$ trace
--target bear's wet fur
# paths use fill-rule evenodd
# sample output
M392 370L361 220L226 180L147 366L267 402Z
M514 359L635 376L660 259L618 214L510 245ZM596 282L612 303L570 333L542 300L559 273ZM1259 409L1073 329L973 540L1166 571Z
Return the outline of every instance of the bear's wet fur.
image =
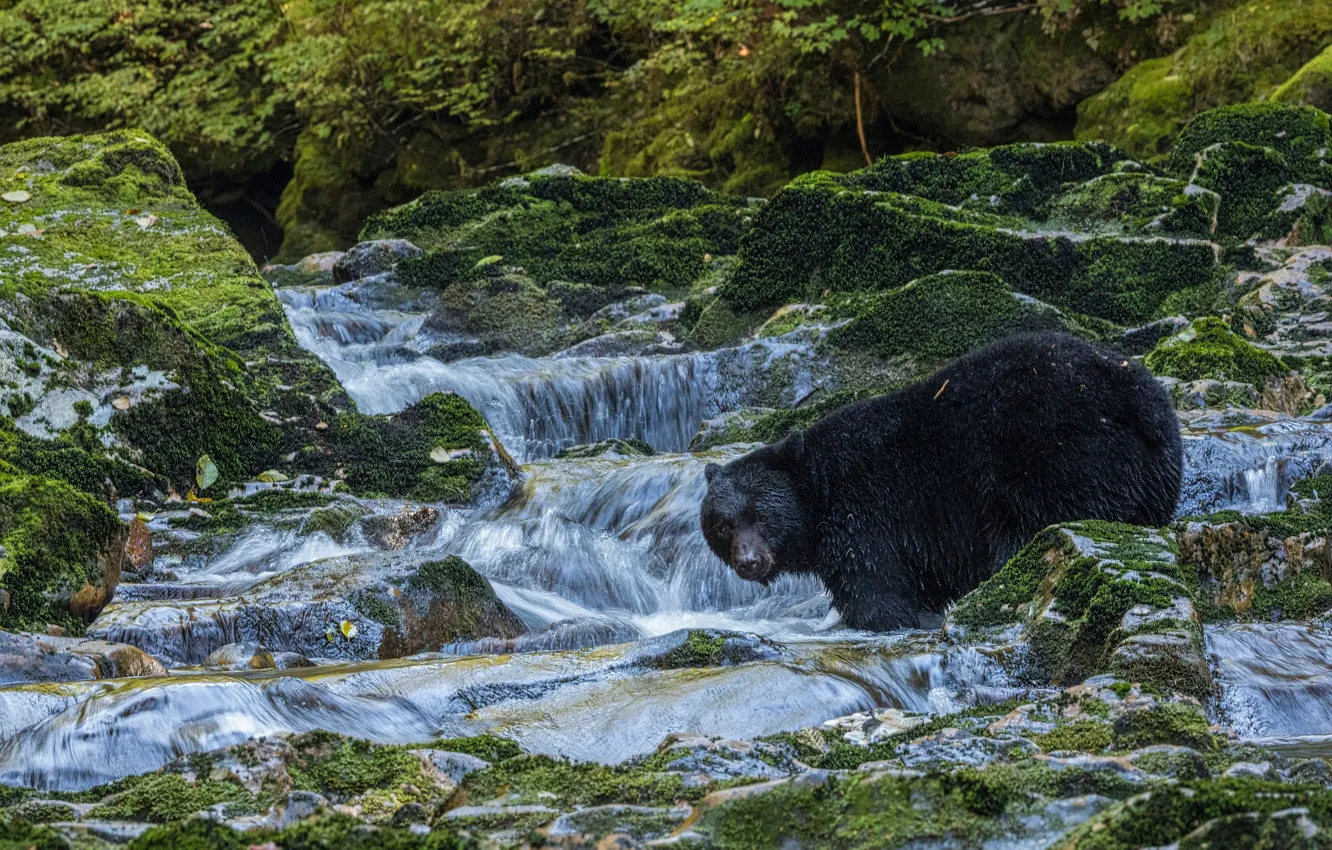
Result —
M963 357L931 377L902 390L839 409L805 430L722 465L709 464L701 520L708 545L743 578L767 583L780 573L808 573L820 576L846 626L876 631L917 625L921 609L938 611L992 574L1040 530L1057 522L1096 519L1158 527L1172 520L1181 487L1184 449L1170 395L1144 368L1120 354L1064 334L1046 333L1007 337Z

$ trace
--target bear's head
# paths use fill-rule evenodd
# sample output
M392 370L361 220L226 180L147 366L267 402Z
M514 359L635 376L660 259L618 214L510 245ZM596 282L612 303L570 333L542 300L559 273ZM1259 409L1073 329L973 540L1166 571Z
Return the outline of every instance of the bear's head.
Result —
M723 466L710 462L705 469L708 487L701 509L702 530L709 547L743 579L766 584L782 572L809 572L813 562L813 537L805 501L801 498L797 484L803 464L803 434L798 432L779 443L756 450Z

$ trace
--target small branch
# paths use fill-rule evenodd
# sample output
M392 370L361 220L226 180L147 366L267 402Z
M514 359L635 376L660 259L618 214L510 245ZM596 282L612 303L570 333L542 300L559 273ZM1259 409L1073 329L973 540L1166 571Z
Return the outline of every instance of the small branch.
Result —
M1003 8L982 9L955 16L944 16L922 13L921 17L926 20L937 23L958 23L977 16L990 16L1029 11L1037 8L1037 4L1030 3L1013 7Z
M873 161L868 149L864 127L861 100L861 79L858 70L854 75L854 95L857 130L861 149L867 165L872 165Z
M792 405L792 409L798 409L810 399L820 393L826 388L822 385L821 385L814 388L803 396Z

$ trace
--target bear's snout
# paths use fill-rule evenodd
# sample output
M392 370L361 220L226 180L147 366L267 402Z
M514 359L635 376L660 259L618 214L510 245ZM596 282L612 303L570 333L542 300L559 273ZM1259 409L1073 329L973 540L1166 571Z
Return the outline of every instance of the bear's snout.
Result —
M769 579L772 572L774 559L771 550L761 536L752 530L747 530L737 535L732 546L730 564L739 577L748 581L765 582Z

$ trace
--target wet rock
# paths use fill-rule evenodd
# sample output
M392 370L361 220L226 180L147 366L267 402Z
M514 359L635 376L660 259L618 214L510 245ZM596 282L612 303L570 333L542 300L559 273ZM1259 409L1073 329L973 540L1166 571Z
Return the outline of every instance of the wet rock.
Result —
M561 450L557 457L559 459L582 459L594 457L620 457L624 458L652 456L656 454L656 450L642 440L628 439L612 439L595 443L574 446Z
M422 250L408 241L401 239L384 239L358 243L334 261L331 271L333 283L340 284L364 278L392 270L402 260L422 254Z
M1197 568L1201 588L1209 594L1209 603L1240 616L1310 618L1332 607L1332 587L1325 578L1332 574L1332 549L1327 536L1332 528L1304 531L1298 527L1307 515L1301 513L1274 521L1258 518L1223 523L1189 522L1178 533L1181 560Z
M490 762L470 754L431 749L416 752L429 760L434 767L454 782L459 784L466 775L489 768Z
M796 774L806 769L796 761L794 750L788 745L762 741L746 742L676 732L666 738L655 753L644 762L657 769L685 774L687 784L698 786L734 778L769 779Z
M950 611L946 628L964 636L967 629L996 629L1019 623L1031 648L1030 662L1039 678L1067 685L1104 672L1116 672L1172 690L1206 696L1213 688L1209 668L1202 660L1202 629L1188 575L1180 569L1173 542L1157 530L1094 522L1067 524L1042 532L992 578L966 596Z
M31 682L55 682L165 675L166 671L161 663L137 647L94 639L57 637L0 631L0 684Z
M325 286L333 283L333 270L335 265L345 254L341 251L328 251L307 256L293 264L268 264L261 268L260 273L273 287L296 286Z
M129 525L125 547L125 556L122 569L128 571L140 571L152 564L153 558L152 534L146 522L140 517L136 516Z
M417 507L405 506L401 512L395 515L375 514L362 520L361 527L368 541L381 549L392 550L403 549L416 538L429 532L438 521L440 515L438 509L430 506L421 506Z
M549 839L575 846L583 842L591 842L601 838L615 842L612 846L638 846L643 842L664 838L672 832L692 814L692 810L687 804L670 808L660 808L626 805L608 805L590 807L561 816L545 830Z
M257 644L233 643L221 647L211 653L203 662L203 666L227 670L254 670L277 669L277 663L271 651Z
M262 645L274 653L287 652L310 658L368 659L395 658L438 649L455 641L490 636L510 639L526 631L521 621L498 600L488 581L457 557L422 563L406 556L372 556L331 557L261 581L237 597L173 601L155 600L112 605L89 633L147 648L173 664L198 664L224 645L238 642Z

